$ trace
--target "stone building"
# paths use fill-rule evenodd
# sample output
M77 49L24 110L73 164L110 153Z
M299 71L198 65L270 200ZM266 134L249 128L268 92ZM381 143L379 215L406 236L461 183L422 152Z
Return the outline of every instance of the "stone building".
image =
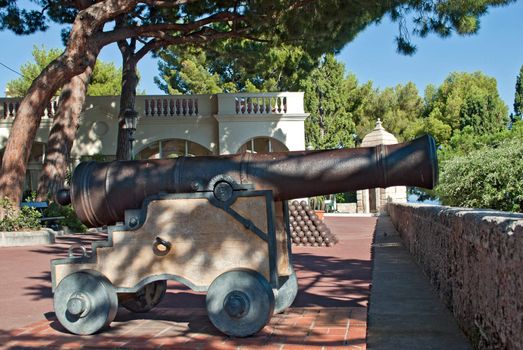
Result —
M304 113L303 92L280 92L276 93L251 93L159 96L137 96L135 108L138 113L138 122L135 134L134 151L135 159L165 158L183 156L213 155L230 154L246 151L251 152L291 151L305 150L304 122L308 114ZM71 154L72 165L87 157L109 160L114 159L116 153L117 125L119 106L119 96L105 96L101 97L87 97L80 120L80 124ZM52 117L57 107L57 100L53 99L43 116L32 148L26 176L26 189L36 190L39 173L45 158L47 137L52 124ZM21 98L0 98L0 150L4 148Z
M407 203L407 191L405 186L394 186L396 187L368 189L357 191L357 213L364 213L385 214L387 211L387 203L391 202L402 203ZM376 123L376 127L367 135L364 138L360 147L371 147L379 145L386 145L397 144L398 142L395 136L385 130L383 127L380 119L378 119Z

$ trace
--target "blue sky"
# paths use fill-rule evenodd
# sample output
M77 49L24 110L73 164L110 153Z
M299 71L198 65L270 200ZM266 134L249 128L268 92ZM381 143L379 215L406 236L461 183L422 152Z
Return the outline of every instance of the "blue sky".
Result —
M418 50L414 56L404 56L397 53L394 41L397 31L397 25L385 18L381 23L369 27L341 51L338 58L345 63L348 71L355 73L361 82L372 80L375 87L383 88L413 81L422 94L427 84L440 84L450 72L457 71L473 72L479 70L497 79L500 95L512 111L515 81L523 60L523 1L518 1L506 7L492 8L481 20L481 28L478 35L466 37L453 36L444 40L433 35L423 39L414 37ZM47 48L62 47L59 28L55 25L46 32L23 37L17 36L9 32L0 32L0 39L3 47L0 53L0 62L17 70L21 64L31 59L31 52L34 44L40 45L44 44ZM142 78L140 85L148 94L164 94L154 85L153 78L157 73L157 62L149 56L142 60L139 66ZM120 56L115 44L103 49L100 55L101 60L116 62L120 66ZM5 90L6 82L18 76L0 65L0 96Z

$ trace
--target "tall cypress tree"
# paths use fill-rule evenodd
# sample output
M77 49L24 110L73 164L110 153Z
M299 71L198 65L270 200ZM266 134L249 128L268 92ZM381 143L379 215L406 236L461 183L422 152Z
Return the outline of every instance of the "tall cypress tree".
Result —
M520 69L519 75L517 77L515 89L514 110L515 118L513 119L523 119L523 64Z

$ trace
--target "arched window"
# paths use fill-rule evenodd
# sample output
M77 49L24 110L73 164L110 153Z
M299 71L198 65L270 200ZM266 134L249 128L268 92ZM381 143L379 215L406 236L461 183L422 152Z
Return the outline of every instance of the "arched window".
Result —
M136 155L136 159L142 159L176 158L182 156L203 156L210 155L213 153L200 144L191 141L180 139L170 139L168 140L163 140L152 143L143 149Z
M283 152L288 151L288 149L285 144L276 139L268 137L259 137L255 138L252 138L239 148L238 153L248 152L255 153Z

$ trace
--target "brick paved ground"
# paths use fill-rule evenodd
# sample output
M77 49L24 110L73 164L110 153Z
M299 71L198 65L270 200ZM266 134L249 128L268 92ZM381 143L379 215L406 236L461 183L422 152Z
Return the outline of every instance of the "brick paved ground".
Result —
M138 349L163 347L179 349L365 349L367 307L371 277L371 260L370 249L376 218L328 218L327 223L341 241L334 248L295 248L293 258L299 281L300 291L292 307L283 314L274 316L269 324L258 334L252 337L239 339L225 337L214 328L208 319L204 308L205 296L194 292L178 284L170 283L167 295L157 308L146 314L132 314L121 308L110 328L99 334L81 337L68 334L55 319L52 304L52 294L50 288L49 259L64 254L66 247L76 238L66 237L57 245L25 248L0 248L0 271L2 278L2 292L0 296L0 343L0 347L7 349L36 348L133 348ZM86 240L100 239L104 236L89 236Z

